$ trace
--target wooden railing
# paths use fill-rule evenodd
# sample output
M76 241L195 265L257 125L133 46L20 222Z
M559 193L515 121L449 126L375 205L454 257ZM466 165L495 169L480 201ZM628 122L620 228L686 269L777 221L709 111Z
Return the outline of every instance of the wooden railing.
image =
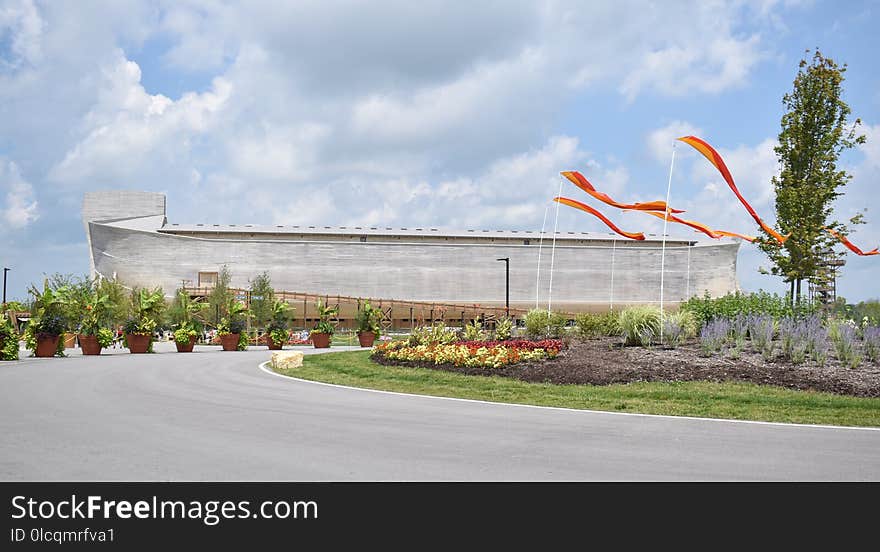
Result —
M508 314L505 306L490 305L435 302L308 293L307 292L274 291L275 299L287 302L295 307L294 324L301 323L302 327L310 326L309 322L316 320L315 303L319 300L328 305L337 307L340 312L339 319L343 328L350 325L363 302L369 301L371 305L380 309L383 315L382 325L385 330L408 326L412 327L437 321L465 324L473 319L479 319L490 324ZM185 291L194 297L207 297L213 289L209 287L185 287ZM240 301L250 304L251 294L248 289L235 288L230 290ZM529 311L521 308L509 308L510 318L521 318Z

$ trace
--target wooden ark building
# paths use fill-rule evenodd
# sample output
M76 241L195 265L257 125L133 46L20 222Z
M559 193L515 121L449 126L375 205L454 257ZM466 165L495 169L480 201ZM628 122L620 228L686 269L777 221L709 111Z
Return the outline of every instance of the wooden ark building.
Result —
M296 317L308 322L309 298L316 296L366 298L382 303L393 326L409 327L414 319L429 319L468 320L484 309L496 314L505 304L505 265L496 259L510 258L510 306L517 314L535 306L538 288L538 304L546 308L551 264L552 231L542 237L540 231L451 230L427 227L340 226L181 224L167 222L165 196L159 193L131 191L86 192L82 210L93 276L118 279L128 286L163 287L168 296L183 283L195 290L212 287L221 266L227 265L232 273L232 287L246 288L257 273L268 272L276 289L292 292L288 298L297 309ZM626 240L614 234L558 232L553 258L552 309L571 313L617 309L633 304L656 304L659 300L661 253L661 236L649 235L645 241ZM667 236L663 300L671 306L706 291L716 297L737 289L736 266L739 240L729 239L708 241ZM357 307L342 306L341 318L349 319Z

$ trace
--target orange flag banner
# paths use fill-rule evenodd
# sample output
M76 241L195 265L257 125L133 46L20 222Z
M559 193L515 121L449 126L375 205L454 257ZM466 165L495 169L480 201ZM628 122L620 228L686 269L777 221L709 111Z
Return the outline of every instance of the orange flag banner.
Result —
M732 237L737 237L745 240L751 242L755 239L754 237L721 230L715 230L704 224L694 221L682 219L670 214L665 217L668 221L677 223L688 226L712 238L717 239L725 236ZM651 211L644 211L645 213L664 220L664 214L659 212Z
M597 191L593 185L578 171L565 171L560 173L567 179L581 189L593 197L607 204L618 208L645 211L666 211L668 205L663 201L655 201L642 203L628 204L618 203L605 193ZM682 213L682 210L670 209L668 210L673 213Z
M586 212L595 216L601 220L610 228L617 233L625 237L636 240L643 240L646 238L642 232L634 233L626 232L620 229L600 212L593 208L581 202L567 198L561 197L555 197L554 201Z
M870 251L865 252L851 242L844 236L831 229L826 228L827 232L840 241L849 249L855 253L860 256L871 256L880 254L880 249L876 248Z
M760 218L756 212L740 193L726 165L718 152L710 145L706 142L694 136L685 136L677 139L690 145L705 157L717 168L728 185L742 204L762 229L774 238L782 245L789 236L782 236Z
M736 233L722 230L716 230L714 231L722 236L739 238L749 242L753 242L757 238L754 236L750 236Z

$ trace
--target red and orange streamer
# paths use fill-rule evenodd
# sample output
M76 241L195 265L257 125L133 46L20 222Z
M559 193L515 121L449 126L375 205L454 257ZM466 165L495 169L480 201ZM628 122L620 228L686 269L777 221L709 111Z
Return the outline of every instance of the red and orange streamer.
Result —
M677 139L686 143L694 148L710 161L719 171L728 185L742 204L762 229L781 244L791 235L783 236L764 222L742 195L737 188L729 170L718 152L710 145L701 139L694 136L686 136Z
M880 254L880 249L876 248L870 251L865 252L851 242L846 237L831 229L826 228L827 232L840 241L849 249L855 253L860 256L871 256Z
M625 237L636 240L645 240L644 234L640 232L634 233L624 231L619 228L599 211L581 202L572 199L561 197L555 197L554 201L586 212L595 216L601 220L610 228L615 232Z
M722 237L737 237L750 242L754 241L754 237L726 231L722 230L715 230L704 224L694 221L682 219L670 214L664 215L663 213L652 211L643 211L647 214L654 216L658 218L688 226L714 239L718 239Z
M667 204L663 201L654 201L642 203L627 204L619 203L606 194L595 189L595 188L579 171L565 171L560 173L571 182L584 191L593 197L607 204L621 209L625 209L645 211L667 211ZM672 213L682 213L682 210L668 209Z

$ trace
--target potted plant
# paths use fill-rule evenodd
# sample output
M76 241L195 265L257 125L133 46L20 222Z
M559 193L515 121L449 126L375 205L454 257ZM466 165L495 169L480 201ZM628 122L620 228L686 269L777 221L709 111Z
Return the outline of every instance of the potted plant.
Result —
M292 309L285 301L275 301L272 306L272 318L267 330L266 340L269 350L281 350L289 338L289 321Z
M143 354L151 351L152 345L153 332L156 326L155 321L147 319L129 318L123 325L124 344L129 350L130 354Z
M247 337L243 333L246 326L245 315L247 308L241 303L233 299L230 302L228 309L228 316L222 318L217 328L217 332L221 342L223 351L230 351L245 350L247 347Z
M335 332L335 325L331 320L338 315L338 308L325 306L320 299L316 304L316 310L318 314L319 320L315 327L310 333L310 337L313 343L314 348L329 348L332 336Z
M60 337L66 329L66 325L62 317L58 314L47 313L42 315L36 320L32 320L28 327L31 329L34 342L33 350L35 356L47 358L55 356L57 354L63 354L63 343L60 342Z
M25 341L28 348L33 351L35 357L51 357L64 354L64 345L59 337L68 329L67 319L64 315L68 304L69 289L63 286L53 289L49 286L48 281L44 281L44 289L42 293L32 286L30 292L35 298L33 316L25 331Z
M376 339L380 334L380 330L381 310L373 307L367 300L356 315L357 333L359 342L361 347L372 347Z
M197 299L193 299L182 287L178 291L170 312L172 321L177 328L173 333L175 344L178 352L192 352L198 336L202 329L203 324L200 317L206 305Z
M78 338L83 355L100 355L102 348L107 347L112 343L113 335L107 328L102 327L107 317L109 297L99 291L95 283L89 281L84 283L72 302L75 307L75 312L80 319Z
M132 297L132 307L133 317L129 318L123 326L126 346L132 354L140 354L152 352L153 333L158 324L158 319L165 305L164 300L164 295L160 287L153 290L140 289L133 292Z
M178 329L174 330L173 335L177 351L181 353L192 352L199 332L193 327L187 324L182 324Z

